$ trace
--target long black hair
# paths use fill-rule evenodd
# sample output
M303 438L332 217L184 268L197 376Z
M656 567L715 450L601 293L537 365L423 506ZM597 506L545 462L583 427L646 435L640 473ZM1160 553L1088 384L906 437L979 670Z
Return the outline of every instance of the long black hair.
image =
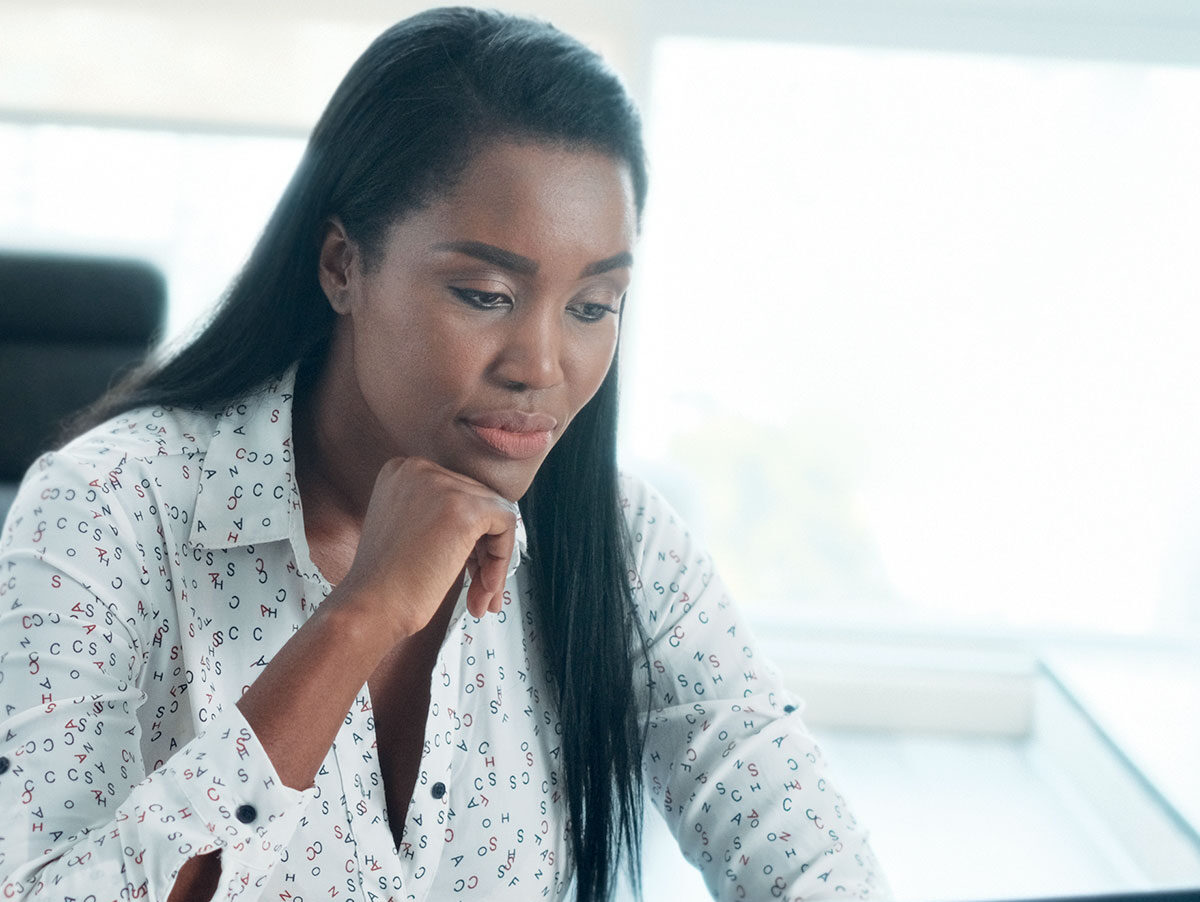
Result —
M462 7L423 12L392 27L373 42L342 81L312 134L300 165L245 266L207 326L167 361L149 364L100 402L88 418L92 423L123 410L146 405L212 406L229 403L299 362L311 371L325 357L335 316L318 282L318 256L325 223L336 215L369 261L380 253L387 226L449 188L482 142L508 138L541 140L606 153L629 165L639 216L646 194L646 169L638 115L619 81L594 52L545 23ZM616 463L617 365L615 361L598 391L546 459L521 505L528 532L533 595L562 726L565 790L579 901L594 902L610 898L621 853L626 851L634 887L639 885L642 802L641 754L645 736L644 712L639 715L634 678L645 658L645 634L632 608L628 541L618 496Z

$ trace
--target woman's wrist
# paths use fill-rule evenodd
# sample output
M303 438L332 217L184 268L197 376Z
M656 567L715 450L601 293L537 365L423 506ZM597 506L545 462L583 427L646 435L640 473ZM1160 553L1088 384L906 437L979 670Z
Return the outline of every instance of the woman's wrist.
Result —
M395 645L392 634L376 613L377 607L365 604L359 596L335 590L296 633L284 644L236 704L265 749L283 784L299 791L310 786L355 697L382 660Z
M406 629L393 610L372 592L343 583L334 589L318 609L318 614L323 613L328 619L330 629L345 641L348 647L360 649L370 658L381 658L397 644L409 636L412 631Z

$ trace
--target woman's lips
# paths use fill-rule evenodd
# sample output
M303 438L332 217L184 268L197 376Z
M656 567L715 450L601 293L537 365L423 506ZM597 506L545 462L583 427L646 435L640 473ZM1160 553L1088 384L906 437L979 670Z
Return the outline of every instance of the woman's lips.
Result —
M494 427L486 427L470 424L475 434L494 450L505 456L515 460L523 460L536 457L544 453L550 443L551 431L516 432Z
M534 458L544 454L550 443L553 431L557 426L557 420L549 415L516 411L496 411L471 416L466 419L467 425L489 448L510 459L523 460Z

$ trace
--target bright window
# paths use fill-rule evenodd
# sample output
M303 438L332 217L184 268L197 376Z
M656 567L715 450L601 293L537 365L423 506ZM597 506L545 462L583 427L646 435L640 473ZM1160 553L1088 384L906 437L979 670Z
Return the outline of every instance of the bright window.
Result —
M903 899L1010 898L1195 884L1200 875L1195 713L1200 693L1200 256L1200 68L1067 58L667 37L655 44L647 119L654 172L626 345L625 463L652 478L698 529L787 679L809 702L807 714ZM666 840L651 831L652 887L682 887ZM685 886L678 898L705 898L699 886Z
M740 600L764 613L778 607L945 622L1124 633L1193 631L1200 627L1200 200L1200 68L671 37L656 46L648 120L654 172L628 354L626 455L694 516Z

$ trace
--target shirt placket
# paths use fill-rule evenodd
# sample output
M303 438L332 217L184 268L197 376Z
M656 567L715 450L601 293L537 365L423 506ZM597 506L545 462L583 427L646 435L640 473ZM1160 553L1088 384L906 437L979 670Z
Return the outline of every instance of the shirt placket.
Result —
M404 840L398 854L405 868L407 893L418 902L427 898L444 859L447 845L453 838L451 813L456 805L464 803L465 798L456 782L458 747L461 742L461 716L456 709L456 701L461 697L460 646L459 638L466 616L466 587L463 588L431 674L430 705L425 737L427 750L422 757L418 778L408 810Z
M363 902L404 898L401 887L407 885L407 876L395 854L393 838L386 819L385 793L372 719L373 715L368 687L364 684L356 696L325 759L325 768L336 782L338 793L330 793L333 799L344 798L344 815L354 859L347 859L345 866L349 874L357 870L356 879ZM324 599L333 590L307 555L307 543L298 541L298 519L293 525L292 542L297 572L317 598ZM305 606L305 618L313 616L319 604Z
M424 734L429 751L422 756L418 778L407 812L388 812L368 686L363 685L338 733L329 757L345 799L345 813L353 844L358 883L364 900L422 900L427 896L440 863L452 801L454 744L459 741L452 707L459 688L457 638L465 611L465 589L431 674L431 701ZM397 849L389 820L404 819L404 835Z
M335 740L330 753L345 801L345 814L352 841L358 881L364 900L404 899L401 891L409 882L404 863L395 853L393 837L387 821L384 787L373 727L369 720L372 715L369 693L365 684L355 700Z

